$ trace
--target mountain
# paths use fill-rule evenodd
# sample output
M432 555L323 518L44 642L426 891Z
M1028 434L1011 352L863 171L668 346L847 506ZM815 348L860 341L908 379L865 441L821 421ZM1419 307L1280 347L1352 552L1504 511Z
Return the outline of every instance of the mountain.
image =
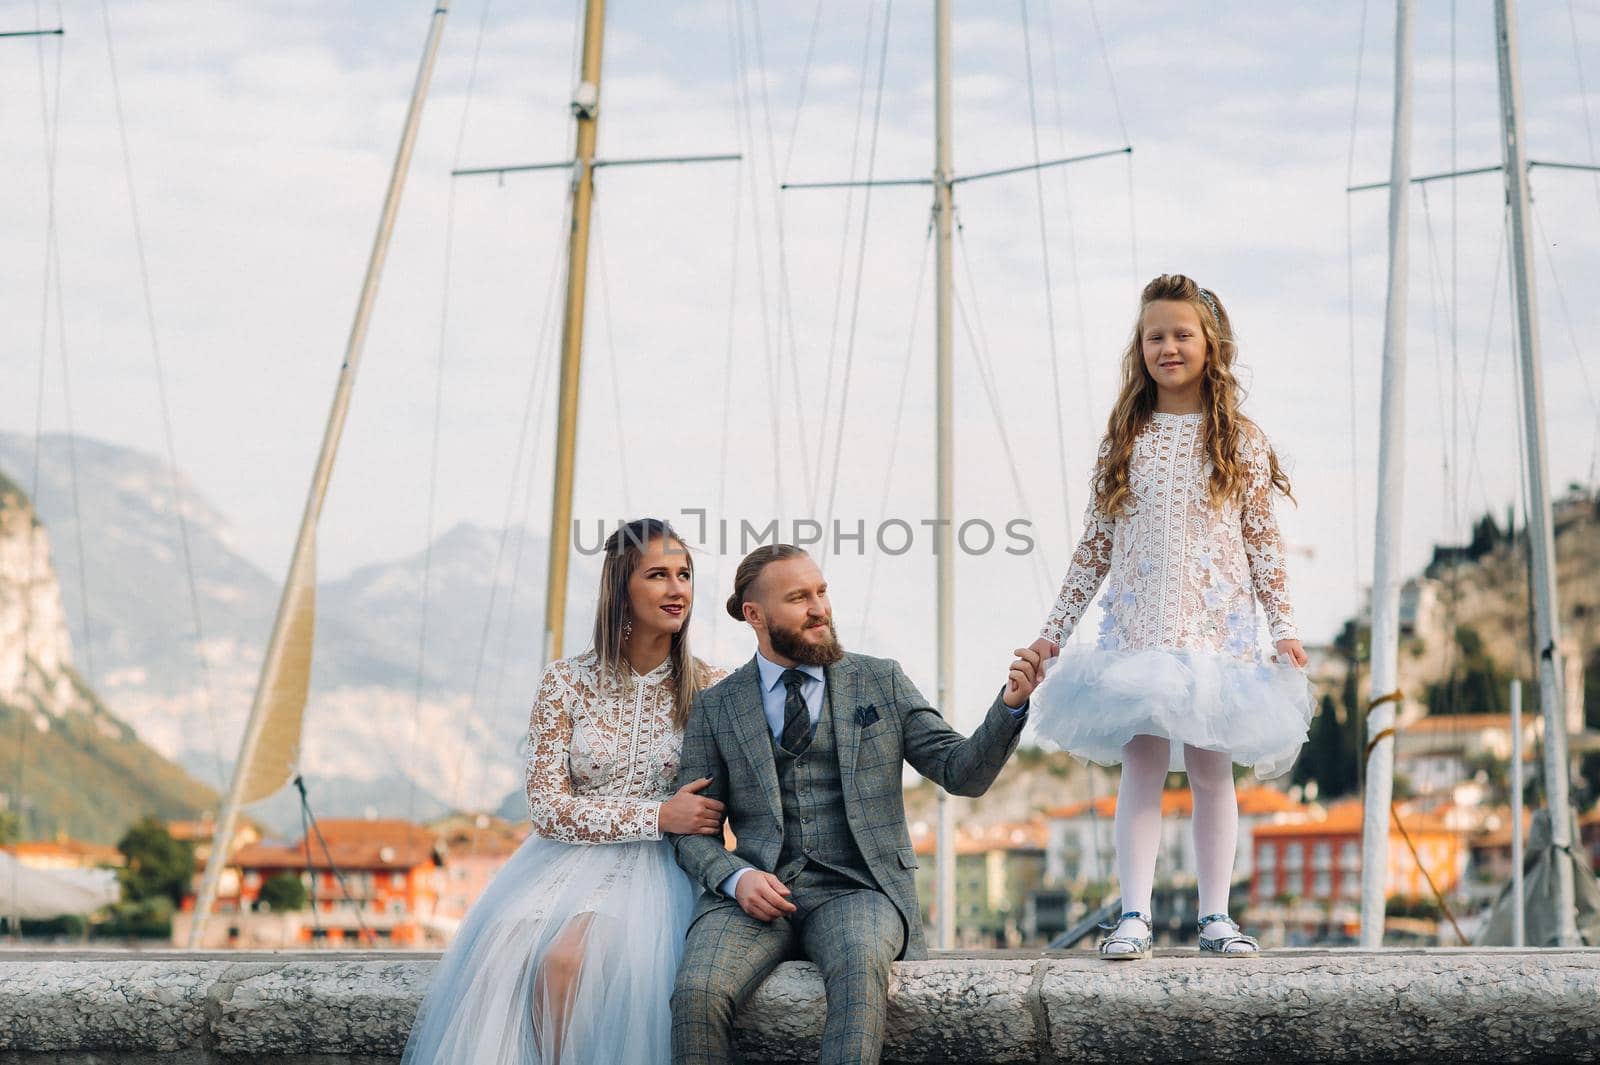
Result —
M8 787L5 801L17 815L24 838L46 838L61 833L102 843L114 843L134 821L150 813L166 819L192 818L215 805L217 795L142 742L132 727L112 714L73 666L73 649L47 531L22 490L0 473L0 760Z
M460 525L439 536L428 553L374 563L320 584L312 689L307 711L301 764L317 815L360 815L371 808L385 815L490 807L521 784L520 753L531 695L537 678L548 540L527 530ZM67 623L89 677L104 699L158 751L220 788L231 771L276 606L278 582L237 551L228 520L179 477L177 499L187 523L204 641L197 643L169 471L159 458L100 441L45 435L39 448L37 506L56 540ZM31 480L35 458L33 438L0 433L0 469ZM252 815L272 826L298 829L297 799L290 793L251 808ZM419 683L419 642L424 564L430 568L427 646ZM599 573L595 560L578 556L571 576L574 589L594 588ZM569 611L568 631L585 632L592 607L579 599Z

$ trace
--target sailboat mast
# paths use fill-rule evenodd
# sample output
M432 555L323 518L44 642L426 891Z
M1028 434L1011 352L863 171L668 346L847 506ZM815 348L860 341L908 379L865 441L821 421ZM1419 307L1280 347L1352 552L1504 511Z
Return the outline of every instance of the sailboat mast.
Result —
M597 140L605 0L587 0L580 80L571 105L577 121L576 144L572 170L572 216L568 255L568 273L563 325L556 450L545 610L544 664L563 656L565 608L571 533L587 265L594 180L594 157Z
M1511 264L1520 342L1521 380L1528 490L1528 534L1542 713L1545 727L1545 788L1555 856L1555 904L1558 920L1558 946L1580 946L1576 928L1573 871L1567 855L1572 844L1566 728L1560 662L1555 560L1548 481L1548 447L1542 395L1542 379L1527 178L1528 166L1521 124L1521 91L1515 20L1511 0L1495 0L1496 40L1503 139L1503 171L1511 223Z
M303 516L228 793L217 822L188 940L190 950L200 946L241 806L275 792L288 778L299 740L300 723L310 679L316 567L315 534L344 426L364 345L450 2L437 0L385 198ZM264 737L279 757L272 766L256 766Z
M953 438L952 287L953 184L952 179L950 0L935 0L935 156L933 180L936 265L936 520L935 524L937 705L948 713L955 703L954 640ZM950 950L953 946L956 909L952 814L947 792L937 789L937 947Z
M1360 942L1366 948L1381 947L1384 931L1394 759L1394 734L1397 711L1403 697L1398 690L1400 538L1403 500L1405 343L1409 228L1408 221L1412 112L1413 0L1398 0L1396 7L1394 103L1389 204L1388 280L1381 377L1378 498L1376 516L1374 579L1371 592L1371 692L1367 720L1368 749L1362 843Z

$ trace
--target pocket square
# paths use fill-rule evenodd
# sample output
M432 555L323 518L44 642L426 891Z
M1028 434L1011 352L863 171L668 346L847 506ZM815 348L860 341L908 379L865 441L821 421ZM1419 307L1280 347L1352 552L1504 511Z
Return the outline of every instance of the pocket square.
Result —
M855 717L858 724L863 730L879 720L879 715L873 704L857 707L855 711Z

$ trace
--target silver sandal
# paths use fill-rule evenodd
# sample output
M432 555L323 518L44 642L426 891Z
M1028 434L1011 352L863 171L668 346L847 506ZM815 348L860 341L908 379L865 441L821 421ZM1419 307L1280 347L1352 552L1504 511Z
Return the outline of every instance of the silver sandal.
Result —
M1152 920L1150 914L1137 911L1129 911L1122 914L1115 922L1100 924L1098 927L1115 933L1124 920L1136 919L1144 923L1147 931L1144 936L1111 935L1101 941L1097 948L1101 956L1109 960L1141 960L1150 958L1152 947ZM1122 951L1111 951L1106 948L1113 944L1125 944L1133 949Z
M1197 921L1197 930L1202 933L1199 938L1199 949L1201 954L1212 954L1224 956L1250 956L1259 954L1261 948L1256 938L1242 934L1238 924L1224 912L1202 917ZM1233 933L1211 938L1204 937L1203 932L1206 926L1215 922L1222 922L1233 929ZM1233 944L1244 944L1247 949L1229 950Z

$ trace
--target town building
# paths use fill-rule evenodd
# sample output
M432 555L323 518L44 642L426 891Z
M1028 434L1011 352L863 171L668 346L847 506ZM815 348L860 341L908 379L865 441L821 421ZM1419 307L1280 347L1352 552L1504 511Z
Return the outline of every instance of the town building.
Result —
M422 826L395 819L329 819L318 821L310 837L290 844L259 842L235 850L228 863L235 875L219 891L214 918L207 923L205 947L303 947L361 945L417 947L441 945L448 936L432 922L440 897L443 851L433 833ZM261 898L264 887L272 877L285 874L298 878L307 891L307 909L274 914ZM174 919L174 942L185 942L196 898L190 894Z
M1322 816L1302 822L1258 825L1250 835L1253 858L1249 896L1253 918L1314 934L1336 929L1353 936L1359 928L1362 858L1361 848L1363 804L1356 799L1330 805ZM1448 900L1459 893L1468 869L1467 834L1448 825L1440 816L1402 809L1390 834L1385 893L1390 898L1433 900L1435 889Z
M443 846L444 862L436 905L432 915L436 927L453 929L463 919L491 881L531 832L531 825L525 822L513 823L486 813L452 815L432 822L427 826Z
M1047 827L1046 881L1053 886L1074 887L1111 883L1115 876L1114 822L1117 797L1113 794L1090 801L1077 802L1044 811ZM1194 885L1193 802L1189 788L1167 789L1162 796L1162 839L1156 867L1156 882L1186 886ZM1237 881L1248 880L1251 870L1250 832L1260 825L1306 821L1313 809L1276 789L1258 785L1247 785L1237 789L1240 825L1234 874Z
M1028 898L1044 884L1047 828L1039 819L1024 822L1005 822L971 831L958 828L954 834L957 944L966 947L1015 948L1030 938L1024 919ZM925 925L936 923L937 871L936 861L937 833L930 830L913 834L913 848L919 862L915 880Z
M1493 763L1508 763L1512 754L1512 732L1510 714L1431 714L1398 726L1395 744L1395 774L1406 781L1413 793L1423 795L1444 792L1471 780ZM1542 735L1542 720L1537 712L1525 712L1522 721L1522 750L1525 763L1532 763L1536 756L1538 736Z

